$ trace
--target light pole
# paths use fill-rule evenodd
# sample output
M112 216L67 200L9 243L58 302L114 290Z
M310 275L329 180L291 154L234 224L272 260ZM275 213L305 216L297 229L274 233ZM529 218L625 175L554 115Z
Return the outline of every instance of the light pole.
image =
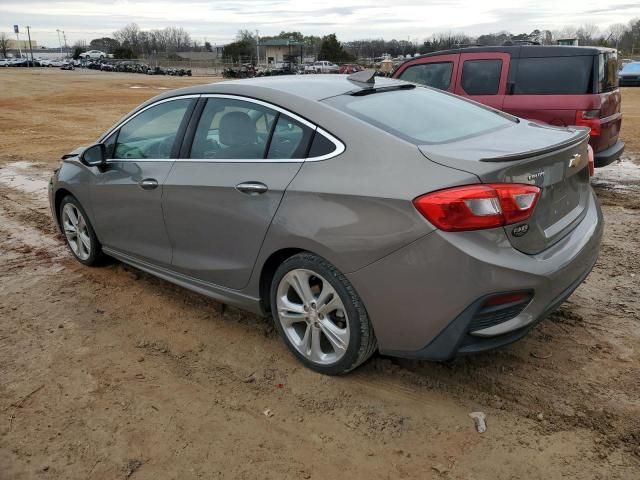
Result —
M32 48L32 44L30 36L30 26L26 26L28 34L29 47L30 51L31 59L31 65L34 66L34 60Z
M60 29L55 30L57 31L59 42L61 56L63 54L62 47L62 43L60 37L60 31L61 33Z
M66 35L64 31L64 30L62 31L64 42L65 54L65 58L68 57L68 47L67 42Z
M259 30L256 30L256 51L257 59L256 66L259 66L260 62L259 53Z

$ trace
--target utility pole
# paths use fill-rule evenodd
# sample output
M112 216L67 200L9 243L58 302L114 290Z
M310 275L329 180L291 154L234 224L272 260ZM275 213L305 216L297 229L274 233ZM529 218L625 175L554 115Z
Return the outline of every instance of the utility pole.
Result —
M36 66L34 64L34 60L32 48L32 44L30 36L30 26L27 26L28 37L29 43L29 47L30 51L31 59L32 66Z
M259 66L260 62L259 51L259 30L256 30L256 51L257 59L256 66Z
M67 42L66 35L64 31L64 29L62 32L64 41L65 55L65 57L68 57L68 47Z
M60 29L55 30L57 31L59 42L61 56L63 54L62 47L62 45L60 37L60 31L61 33Z

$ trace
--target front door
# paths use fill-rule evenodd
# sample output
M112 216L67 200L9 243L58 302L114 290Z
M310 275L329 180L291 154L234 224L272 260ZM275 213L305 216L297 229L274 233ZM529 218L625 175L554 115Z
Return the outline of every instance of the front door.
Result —
M188 131L194 131L190 151L182 149L185 157L177 160L165 183L163 202L166 226L174 249L173 270L205 282L234 289L241 289L248 283L257 255L286 188L301 167L313 132L312 128L276 110L247 99L225 96L213 96L200 101L206 102L196 128Z
M164 223L161 201L164 183L171 169L178 148L176 140L181 126L191 109L193 98L183 98L160 103L145 110L128 121L108 138L105 142L109 159L106 168L97 173L90 194L96 220L96 229L104 246L160 265L169 266L171 261L171 247Z

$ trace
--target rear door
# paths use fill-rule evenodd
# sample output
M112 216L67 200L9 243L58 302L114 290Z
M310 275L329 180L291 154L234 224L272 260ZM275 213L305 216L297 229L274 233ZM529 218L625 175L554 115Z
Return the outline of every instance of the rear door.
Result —
M212 95L203 98L193 118L181 152L181 158L176 161L165 183L163 205L166 226L173 248L172 268L185 275L209 283L233 289L241 289L247 284L261 245L286 188L299 170L305 158L315 127L276 108L247 98L221 95Z
M410 82L424 85L453 93L455 88L455 82L460 54L449 54L423 58L401 66L394 75L394 78Z
M460 55L459 65L454 93L500 110L502 110L506 90L510 59L510 54L499 52L478 52L476 53L464 53Z

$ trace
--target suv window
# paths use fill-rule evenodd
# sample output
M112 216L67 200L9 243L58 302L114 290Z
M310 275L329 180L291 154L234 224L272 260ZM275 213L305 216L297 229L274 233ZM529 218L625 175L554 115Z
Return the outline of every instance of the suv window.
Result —
M598 64L599 68L598 75L599 93L606 92L616 89L618 85L618 75L617 52L608 52L599 54L599 62Z
M301 159L305 158L309 144L309 141L313 131L300 123L283 114L280 114L275 127L271 140L268 153L267 158L272 159Z
M227 98L209 98L203 110L194 138L190 158L205 159L263 159L265 155L265 150L272 126L278 112L262 105L240 100Z
M498 59L489 59L485 60L464 60L462 74L461 85L465 92L470 95L494 95L498 93L499 86L502 67L502 60Z
M494 111L458 97L422 87L417 87L410 89L396 90L360 96L341 95L324 101L364 121L396 136L418 145L450 142L477 135L513 124L509 116Z
M580 56L568 57L559 57L521 58L517 61L517 72L514 87L514 94L591 94L593 89L593 56Z
M178 99L161 103L151 107L136 116L120 128L113 156L116 159L167 159L171 157L171 153L176 136L184 115L192 100L188 99Z
M414 65L409 67L402 72L398 79L406 81L425 85L443 90L447 90L450 85L453 68L453 62L439 62L437 63L430 63Z

